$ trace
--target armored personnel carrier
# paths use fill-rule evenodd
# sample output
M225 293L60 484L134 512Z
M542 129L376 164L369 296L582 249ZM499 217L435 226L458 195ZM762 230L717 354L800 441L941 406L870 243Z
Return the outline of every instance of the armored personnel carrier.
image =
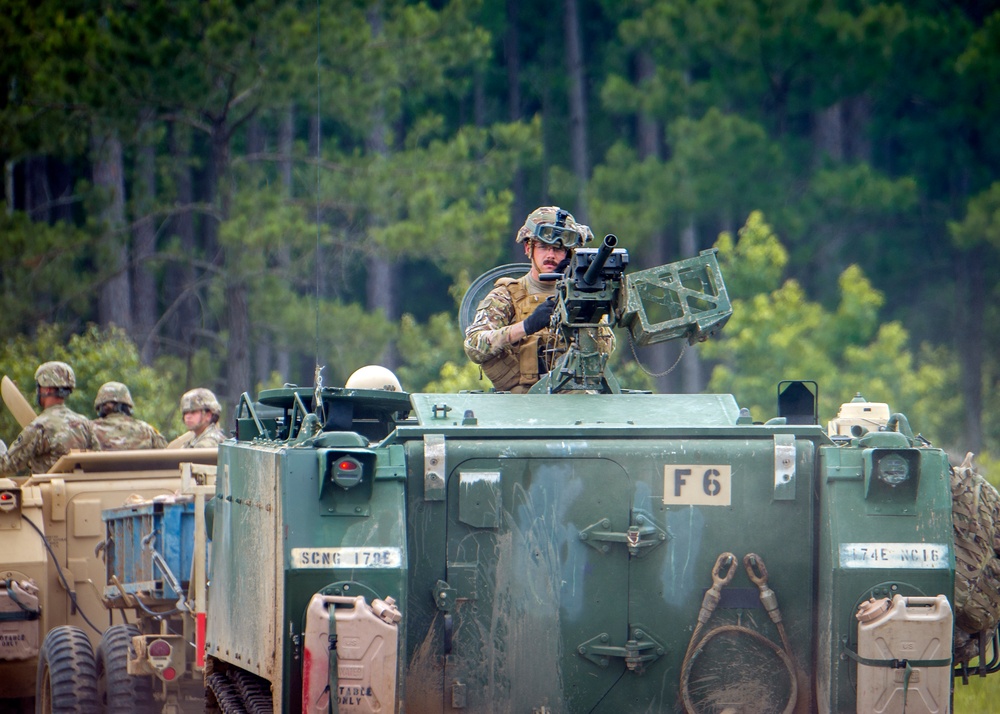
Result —
M971 560L972 544L955 538L952 499L954 470L945 453L914 434L904 416L858 395L826 428L818 424L814 384L783 383L776 417L757 424L730 394L653 394L622 389L594 337L596 330L623 327L639 345L680 338L696 344L724 326L731 310L714 252L627 276L628 255L610 235L599 250L579 249L558 286L554 318L567 349L530 393L405 394L392 376L359 385L271 389L241 399L234 438L220 445L213 489L203 485L211 549L196 549L191 568L208 578L207 600L165 589L194 624L120 634L108 683L127 674L146 683L104 690L107 710L179 711L178 682L203 684L205 710L230 712L559 713L948 712L956 663L961 674L996 671L995 611L956 606L956 573L964 605L977 600L968 584L997 564L992 544ZM990 509L989 486L968 477L970 524ZM109 577L130 593L129 560L109 559ZM497 273L475 283L463 305L476 305ZM117 515L105 513L109 535L122 532ZM963 632L963 656L955 657L953 632Z
M817 423L815 390L805 381L782 384L778 415L756 424L732 395L653 394L622 389L592 337L602 325L626 329L639 345L680 338L694 344L721 329L731 310L714 253L626 276L628 256L610 236L599 250L579 249L558 285L555 318L569 348L530 393L407 394L390 386L285 388L243 396L235 438L219 448L205 648L209 708L223 711L560 713L581 712L946 712L950 709L956 560L947 454L913 434L905 417L860 396L826 429ZM475 284L465 304L476 305L494 276ZM987 652L994 622L973 635ZM997 668L984 658L980 673Z

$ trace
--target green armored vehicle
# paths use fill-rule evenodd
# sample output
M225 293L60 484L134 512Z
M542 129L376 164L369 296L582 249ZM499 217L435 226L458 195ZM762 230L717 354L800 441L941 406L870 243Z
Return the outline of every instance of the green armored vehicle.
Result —
M223 711L559 713L566 712L948 712L952 695L955 568L950 465L945 453L914 436L904 416L862 398L847 404L828 430L817 424L814 391L802 381L783 384L778 417L756 424L730 395L658 395L621 389L589 335L602 324L626 328L641 345L679 337L695 343L722 327L731 311L713 252L661 268L624 275L629 258L610 236L600 250L579 249L559 285L556 316L570 349L531 393L409 394L395 390L392 378L364 386L272 389L243 400L237 418L237 437L219 447L205 650L209 707ZM986 649L995 620L971 638Z

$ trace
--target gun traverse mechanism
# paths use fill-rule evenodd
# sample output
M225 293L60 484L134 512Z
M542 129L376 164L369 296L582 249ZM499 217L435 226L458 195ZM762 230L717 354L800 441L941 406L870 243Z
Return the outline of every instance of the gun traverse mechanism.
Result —
M609 233L598 249L576 249L565 274L544 274L543 279L557 280L556 307L553 313L553 327L560 332L567 347L549 371L531 388L530 393L588 392L621 393L621 388L607 364L611 352L601 344L610 340L610 329L619 326L627 328L636 345L644 346L684 337L690 344L705 340L724 326L732 311L714 250L707 250L692 258L626 275L629 259L628 250L617 248L618 238Z

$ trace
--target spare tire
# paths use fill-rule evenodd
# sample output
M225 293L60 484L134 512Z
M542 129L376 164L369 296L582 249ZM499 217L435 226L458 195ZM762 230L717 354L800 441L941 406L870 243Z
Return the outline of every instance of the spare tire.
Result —
M39 653L36 683L36 712L43 714L92 714L101 710L98 694L95 656L87 635L79 627L61 626L50 631L45 638Z
M127 671L128 660L133 657L132 638L141 634L137 626L130 624L113 625L106 630L98 647L96 655L97 679L99 697L104 714L151 714L154 710L153 680L151 675L130 675Z

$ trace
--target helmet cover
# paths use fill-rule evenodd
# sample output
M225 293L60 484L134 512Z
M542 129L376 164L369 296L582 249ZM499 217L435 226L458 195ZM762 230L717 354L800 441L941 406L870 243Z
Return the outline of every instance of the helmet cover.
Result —
M118 403L126 405L131 408L135 407L128 387L123 383L111 381L101 386L97 393L94 404L95 409L99 410L101 406L107 403Z
M67 363L59 361L50 361L44 363L38 367L35 373L35 382L40 387L65 388L74 389L76 385L76 378L73 370Z
M221 407L213 392L205 388L196 388L187 392L182 396L180 405L182 413L202 410L206 410L217 415L221 413Z

